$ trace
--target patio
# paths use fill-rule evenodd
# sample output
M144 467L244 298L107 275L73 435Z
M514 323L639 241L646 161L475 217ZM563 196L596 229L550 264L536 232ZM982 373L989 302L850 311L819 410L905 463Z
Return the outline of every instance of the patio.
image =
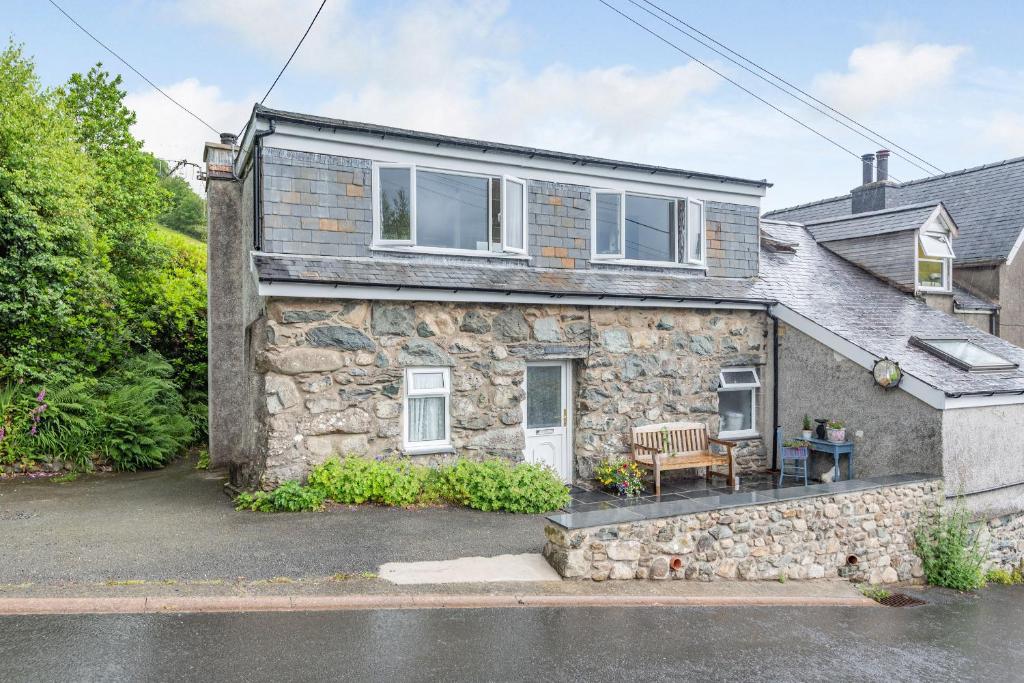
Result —
M766 491L803 485L802 480L795 477L787 477L782 487L778 482L778 476L767 473L742 476L739 488L728 487L722 477L715 477L710 483L702 477L685 477L665 478L662 483L662 495L658 496L651 493L640 497L624 498L613 493L598 489L590 490L575 486L570 489L570 503L561 509L570 513L578 513L629 507L654 503L687 500L695 500L712 496L718 496L759 491ZM648 491L654 490L649 484Z

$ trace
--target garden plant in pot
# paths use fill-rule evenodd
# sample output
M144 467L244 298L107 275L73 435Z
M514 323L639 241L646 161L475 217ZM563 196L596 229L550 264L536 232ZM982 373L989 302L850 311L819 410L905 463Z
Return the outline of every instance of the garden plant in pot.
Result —
M805 441L813 437L813 423L811 419L808 414L805 414L803 418L801 438Z
M806 440L794 440L785 440L783 443L783 453L782 457L787 459L798 458L807 458L809 445Z
M827 437L828 441L835 443L845 442L846 438L845 424L843 422L833 420L828 422L827 427Z

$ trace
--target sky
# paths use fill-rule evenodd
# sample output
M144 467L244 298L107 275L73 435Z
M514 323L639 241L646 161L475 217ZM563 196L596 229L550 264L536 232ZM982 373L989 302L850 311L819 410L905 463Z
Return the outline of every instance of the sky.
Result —
M772 181L762 207L771 209L845 193L860 182L860 161L797 124L613 12L598 0L329 0L308 39L265 103L275 108L503 142ZM915 1L801 2L656 0L667 11L947 172L1024 154L1024 52L1019 49L1024 3ZM320 0L57 0L71 15L163 89L218 130L237 132L272 82L320 4ZM139 115L135 132L158 157L199 161L212 132L161 96L42 0L0 0L1 29L33 56L45 85L57 85L97 62L124 75L129 104ZM866 140L774 89L625 0L606 0L707 64L858 155L891 145ZM889 172L900 181L929 175L894 153Z

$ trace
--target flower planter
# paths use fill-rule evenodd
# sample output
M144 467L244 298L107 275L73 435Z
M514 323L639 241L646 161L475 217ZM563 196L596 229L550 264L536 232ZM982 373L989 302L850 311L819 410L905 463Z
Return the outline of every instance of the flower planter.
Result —
M827 428L827 440L834 443L846 442L846 432L845 428L839 429Z
M812 438L813 438L813 430L803 430L801 433L801 438L806 441Z
M787 459L805 459L809 457L808 447L792 447L782 446L782 458Z

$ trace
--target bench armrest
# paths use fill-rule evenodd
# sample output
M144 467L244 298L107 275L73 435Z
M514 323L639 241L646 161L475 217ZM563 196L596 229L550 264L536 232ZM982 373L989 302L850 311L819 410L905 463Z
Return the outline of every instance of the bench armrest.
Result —
M731 453L732 449L738 446L737 442L725 440L717 438L709 437L709 443L717 444L723 446L727 449L727 452Z

